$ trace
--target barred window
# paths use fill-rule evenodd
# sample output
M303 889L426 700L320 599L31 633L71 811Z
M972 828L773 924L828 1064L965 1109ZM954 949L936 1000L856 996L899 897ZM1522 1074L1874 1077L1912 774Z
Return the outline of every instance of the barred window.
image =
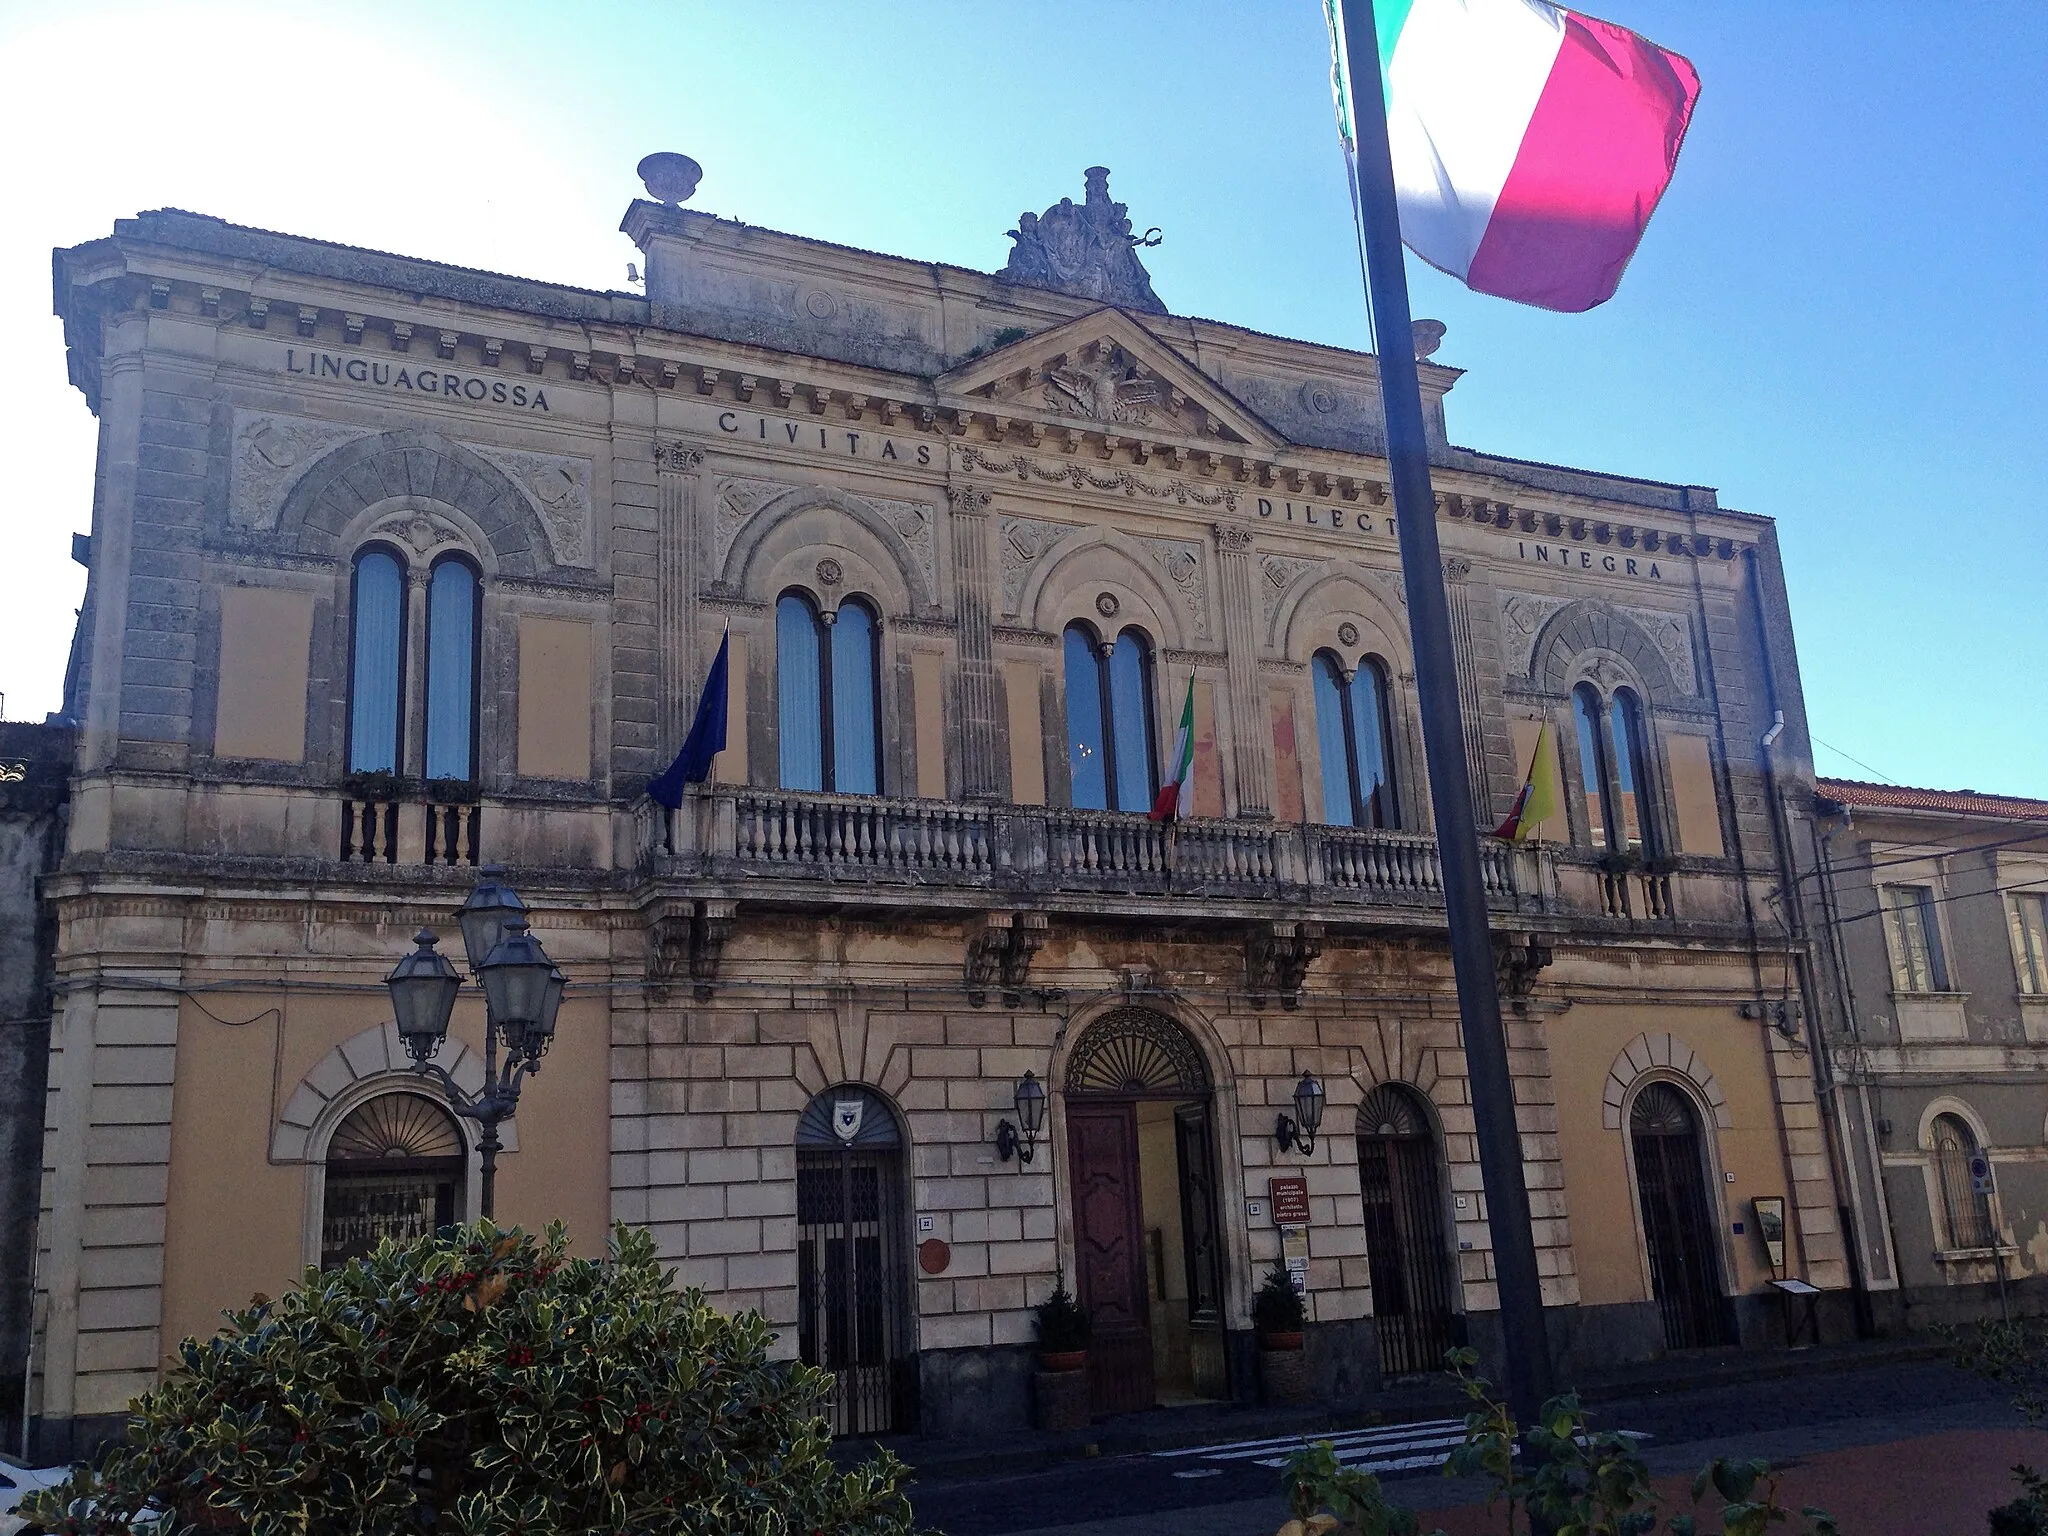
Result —
M1938 1179L1950 1248L1961 1249L1991 1247L1994 1241L1988 1195L1977 1190L1969 1163L1979 1146L1968 1124L1958 1114L1937 1115L1932 1127Z

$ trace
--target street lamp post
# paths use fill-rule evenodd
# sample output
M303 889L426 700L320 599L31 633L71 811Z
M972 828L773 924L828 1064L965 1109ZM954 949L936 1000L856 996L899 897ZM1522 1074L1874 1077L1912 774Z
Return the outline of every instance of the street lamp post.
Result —
M495 1176L500 1124L515 1112L524 1079L536 1072L553 1038L565 979L527 927L525 903L498 878L499 869L487 866L457 916L471 973L485 994L486 1016L484 1083L477 1095L466 1094L433 1059L445 1038L462 980L454 965L436 950L437 936L424 926L415 936L416 947L387 976L398 1030L417 1071L437 1081L455 1114L478 1123L481 1169L480 1214L495 1217Z

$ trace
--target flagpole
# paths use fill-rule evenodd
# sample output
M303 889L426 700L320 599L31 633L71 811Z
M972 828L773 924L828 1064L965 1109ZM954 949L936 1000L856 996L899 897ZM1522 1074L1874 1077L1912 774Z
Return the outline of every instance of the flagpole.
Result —
M1372 0L1341 0L1345 76L1350 84L1356 149L1350 165L1375 334L1390 469L1449 933L1500 1310L1508 1404L1522 1426L1533 1424L1551 1388L1551 1364L1505 1034L1500 1009L1460 710L1399 224Z

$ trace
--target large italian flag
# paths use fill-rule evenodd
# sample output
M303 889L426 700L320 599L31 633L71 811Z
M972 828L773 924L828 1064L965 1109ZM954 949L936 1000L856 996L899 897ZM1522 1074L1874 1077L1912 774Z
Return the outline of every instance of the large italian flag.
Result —
M1698 74L1687 60L1621 27L1538 0L1373 0L1402 237L1415 254L1480 291L1556 311L1584 311L1610 298L1671 178L1699 89Z

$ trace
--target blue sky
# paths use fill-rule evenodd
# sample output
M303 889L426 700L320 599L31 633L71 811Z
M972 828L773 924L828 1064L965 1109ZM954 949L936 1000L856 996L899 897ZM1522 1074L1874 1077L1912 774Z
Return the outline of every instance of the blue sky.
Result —
M647 150L684 149L707 168L694 206L775 228L988 270L1002 265L1017 212L1080 193L1082 168L1106 163L1136 222L1166 235L1145 259L1172 309L1338 345L1363 346L1365 328L1317 1L987 4L132 5L0 3L0 50L15 83L0 111L12 155L0 169L0 325L11 354L0 379L9 559L0 563L0 680L9 719L54 707L82 573L68 561L69 533L89 525L94 424L65 374L48 288L49 248L92 238L141 207L182 206L252 224L597 287L621 287L633 250L616 228ZM1615 301L1586 316L1557 316L1477 297L1411 259L1414 309L1450 325L1439 359L1468 370L1449 401L1453 440L1493 452L1720 487L1723 503L1778 520L1821 772L2048 796L2048 669L2043 662L2048 483L2048 162L2042 103L2048 7L1926 5L1610 0L1595 10L1693 58L1705 84L1675 183Z

